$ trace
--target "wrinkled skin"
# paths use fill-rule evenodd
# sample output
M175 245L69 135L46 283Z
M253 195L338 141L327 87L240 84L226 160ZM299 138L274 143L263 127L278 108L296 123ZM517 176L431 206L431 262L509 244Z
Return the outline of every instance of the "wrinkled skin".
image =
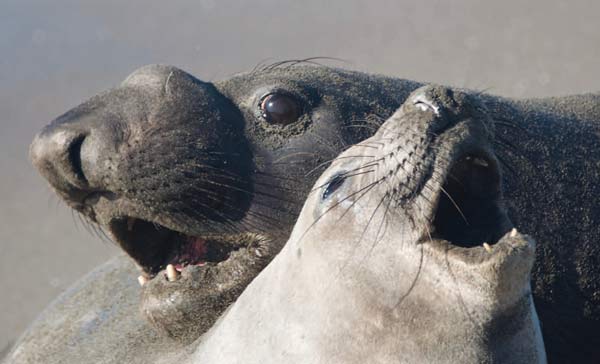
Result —
M388 117L419 84L414 82L320 67L283 67L268 68L211 84L202 83L177 69L153 66L138 70L125 84L96 97L59 118L42 132L32 147L33 161L61 196L90 217L90 204L97 222L108 223L119 214L154 221L173 230L194 236L225 228L216 221L224 216L235 233L258 233L268 238L268 256L248 266L243 278L231 291L215 293L224 299L207 316L199 317L202 307L192 305L188 312L201 321L198 327L184 315L168 315L182 306L154 305L140 314L140 289L135 280L135 269L126 257L117 257L85 277L50 306L19 340L8 357L8 363L25 363L43 357L46 363L67 362L159 362L174 351L186 355L185 345L207 329L285 242L306 195L320 171L312 169L332 159L348 145L362 140L375 130L366 120L375 115ZM530 233L539 242L532 277L533 294L540 317L550 362L585 362L599 355L600 339L594 333L600 322L599 263L600 214L595 202L600 190L599 95L589 94L559 98L528 100L512 100L486 95L480 96L496 123L497 157L503 161L505 198L509 216L518 229ZM222 147L230 140L250 154L237 158L238 150L228 157L233 166L222 169L244 178L236 180L238 188L226 190L212 183L217 201L170 198L207 188L205 174L191 182L184 179L187 158L206 163L200 148L205 143ZM277 89L301 101L301 117L289 126L268 125L258 108L264 95ZM85 129L98 136L80 144L80 168L72 168L68 144ZM190 282L183 280L178 287L166 285L151 297L186 291L190 303L198 292ZM141 251L157 251L152 239L147 239L148 250L122 245L130 254ZM215 215L201 209L209 202L225 211ZM126 128L134 131L127 145L119 135ZM203 142L192 145L177 142L196 138ZM83 205L81 197L89 197L90 188L96 193ZM234 200L242 209L225 207ZM56 138L63 130L68 138ZM161 127L152 129L149 120ZM46 335L50 330L61 335Z
M426 86L415 91L397 112L382 125L375 135L342 153L319 179L308 197L287 244L276 258L249 286L200 344L190 362L247 363L546 363L546 357L530 287L530 273L534 259L534 241L514 230L504 210L500 186L500 170L490 142L493 137L493 123L476 99L438 86ZM443 207L447 197L441 189L451 194L469 223L468 227L445 229L446 221L459 217L457 210L449 211ZM476 243L484 237L487 245ZM416 139L411 132L425 137Z

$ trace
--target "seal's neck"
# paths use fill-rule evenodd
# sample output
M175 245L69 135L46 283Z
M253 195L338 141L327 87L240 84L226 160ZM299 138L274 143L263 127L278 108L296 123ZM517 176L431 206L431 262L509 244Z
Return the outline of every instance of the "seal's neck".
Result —
M335 273L325 261L307 251L299 255L290 243L246 290L232 307L203 338L195 354L196 360L204 362L235 363L243 357L245 363L301 363L428 362L432 363L451 362L471 363L492 362L512 362L545 363L545 355L537 318L529 290L524 297L502 315L493 315L473 308L461 300L459 292L453 295L441 290L440 295L434 292L435 276L424 274L408 295L390 300L371 291L367 282L331 279ZM335 285L321 283L334 280ZM423 261L424 266L433 262Z

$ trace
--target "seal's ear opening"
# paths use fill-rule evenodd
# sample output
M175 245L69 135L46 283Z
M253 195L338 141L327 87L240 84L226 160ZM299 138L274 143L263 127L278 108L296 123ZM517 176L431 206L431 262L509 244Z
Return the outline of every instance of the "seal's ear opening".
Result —
M456 246L467 248L480 246L484 243L492 244L498 241L511 227L501 202L501 179L499 169L495 158L480 154L468 153L455 161L448 172L440 194L437 208L433 220L432 237L445 240Z

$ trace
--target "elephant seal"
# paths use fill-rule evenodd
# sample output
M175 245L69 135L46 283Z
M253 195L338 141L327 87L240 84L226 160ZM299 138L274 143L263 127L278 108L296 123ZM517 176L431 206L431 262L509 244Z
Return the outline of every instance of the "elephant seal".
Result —
M190 363L515 363L546 363L545 351L530 289L530 273L534 259L534 241L516 231L506 215L502 199L500 169L492 145L494 124L478 101L466 94L437 86L426 86L415 91L395 114L386 121L372 137L348 149L338 157L317 181L301 212L288 242L280 253L250 285L201 343ZM462 214L468 226L448 224L449 214ZM455 212L448 212L447 201L455 202Z
M261 80L260 87L234 82L219 86L203 82L174 67L150 66L134 72L116 89L90 100L55 120L38 135L31 146L32 161L57 193L72 207L92 222L104 228L141 269L139 280L143 287L141 310L154 326L170 337L188 342L205 332L271 259L285 241L309 187L304 176L324 161L332 159L345 144L354 142L366 133L343 127L342 121L350 124L353 116L334 111L323 98L327 95L315 95L308 80L300 84L272 76ZM186 269L181 278L170 284L187 265L194 269Z
M133 217L133 237L116 239L129 255L140 260L138 247L144 246L142 264L164 255L159 246L151 244L176 231L186 236L246 234L246 238L253 236L273 255L285 242L318 171L346 147L372 135L380 123L375 116L389 117L421 83L399 79L329 68L292 64L279 63L214 83L205 83L176 68L167 66L146 66L133 73L121 86L90 99L53 122L35 140L30 151L35 165L67 202L93 220L90 205L104 210L94 220L102 224L113 217L121 232L129 232L128 217ZM600 126L600 93L553 98L516 100L475 92L494 118L496 155L504 167L504 197L510 219L519 230L531 233L539 242L532 274L532 287L550 362L589 362L600 355L600 338L595 334L600 321L600 217L596 199L600 192ZM215 305L205 307L193 296L199 289L182 281L170 286L158 283L141 303L145 313L140 315L140 289L126 257L119 257L89 274L48 307L15 344L6 362L27 363L43 357L45 362L154 363L174 347L183 348L204 332L260 269L246 265L246 275L222 295L209 286L203 293ZM201 143L235 140L251 155L221 159L217 156L208 170L194 169L195 163L205 165ZM247 174L230 191L219 185L233 173ZM203 308L213 312L199 325L188 317L201 318ZM110 187L85 196L86 188L104 184ZM160 264L148 274L161 277L165 268ZM196 134L200 143L179 145L178 140L192 140ZM255 260L257 265L266 265L271 256ZM186 175L186 164L201 175ZM240 209L226 207L239 198ZM206 204L220 213L207 213ZM176 259L180 252L169 249Z
M286 67L282 64L258 70L217 83L205 83L174 67L157 65L146 66L134 72L118 87L95 97L59 117L38 134L31 146L32 162L66 202L94 224L101 226L136 263L141 272L134 276L119 257L84 278L76 288L67 292L43 315L57 320L39 319L21 339L9 356L13 362L25 362L41 354L47 362L152 362L166 352L186 346L207 330L285 243L311 186L327 163L346 147L371 135L364 121L372 114L390 114L418 83L408 81L399 83L390 78L378 77L365 78L364 74L318 67ZM63 334L57 337L43 334L54 329L59 321ZM115 288L106 290L92 290L98 281ZM165 278L168 265L176 279L172 282ZM93 329L83 329L82 322L94 321ZM367 84L373 93L366 96L361 90ZM141 289L137 286L136 275L144 284ZM89 286L84 296L80 288Z

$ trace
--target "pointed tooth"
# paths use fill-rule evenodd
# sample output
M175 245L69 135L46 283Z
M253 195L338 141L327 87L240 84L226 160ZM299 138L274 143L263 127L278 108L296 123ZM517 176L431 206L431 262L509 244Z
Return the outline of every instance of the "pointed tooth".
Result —
M483 167L487 167L489 166L488 162L484 160L479 158L475 158L472 163Z
M261 257L264 255L259 251L261 250L256 249L255 251L255 255L259 257Z
M515 228L514 227L511 231L509 236L512 238L516 237L517 235L517 229Z
M484 241L483 246L487 252L491 252L492 251L492 247L486 242L485 243Z
M136 220L134 220L136 219L131 217L127 219L127 229L128 231L132 231Z
M174 281L177 280L178 273L177 272L175 268L172 264L168 264L166 268L167 279L170 281Z
M143 275L139 275L141 276L137 276L139 277L137 278L140 285L142 287L148 282L148 278Z

